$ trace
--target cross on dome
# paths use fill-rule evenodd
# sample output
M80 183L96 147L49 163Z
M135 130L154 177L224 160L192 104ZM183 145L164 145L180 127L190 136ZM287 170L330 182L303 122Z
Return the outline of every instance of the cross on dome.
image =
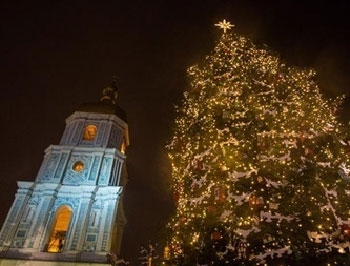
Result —
M118 94L117 80L117 76L115 75L113 75L111 84L104 88L102 93L103 95L100 100L103 101L110 102L114 104L116 103L116 101Z

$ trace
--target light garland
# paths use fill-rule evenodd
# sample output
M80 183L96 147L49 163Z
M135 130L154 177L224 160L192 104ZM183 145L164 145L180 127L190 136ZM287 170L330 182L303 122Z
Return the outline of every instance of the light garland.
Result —
M177 211L169 226L172 231L172 247L182 252L190 245L192 250L200 249L213 242L206 237L219 227L223 236L219 245L227 248L232 238L249 243L252 260L265 261L267 254L291 254L292 250L322 253L335 247L330 237L345 224L350 226L350 183L338 174L339 169L348 176L350 163L342 142L345 137L342 123L338 122L333 112L340 102L341 97L333 101L324 99L315 80L315 70L288 67L275 55L265 48L258 48L246 38L226 32L231 24L225 21L219 25L224 31L212 53L200 64L189 68L190 89L185 92L182 105L178 107L172 142L167 146L172 167L173 187L176 197ZM317 247L308 244L315 242L313 236L324 241ZM270 235L271 245L263 242L263 235ZM341 246L341 251L349 252L349 246ZM325 190L334 195L325 194Z

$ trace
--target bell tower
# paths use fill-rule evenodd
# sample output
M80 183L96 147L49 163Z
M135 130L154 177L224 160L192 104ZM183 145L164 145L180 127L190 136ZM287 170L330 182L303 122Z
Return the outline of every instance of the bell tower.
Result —
M59 145L50 145L46 150L40 169L34 182L28 182L18 181L18 188L14 202L9 211L0 233L0 259L36 260L38 266L40 261L54 261L68 261L95 263L106 263L106 254L111 253L119 255L123 231L126 220L124 214L122 197L127 179L125 163L125 149L129 144L128 127L124 111L116 104L117 90L116 82L114 81L104 89L100 102L81 104L73 114L66 119L66 126Z

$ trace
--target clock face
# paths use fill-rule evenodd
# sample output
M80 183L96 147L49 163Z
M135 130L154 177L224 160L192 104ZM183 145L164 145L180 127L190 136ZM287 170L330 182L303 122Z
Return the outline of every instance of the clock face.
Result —
M84 168L84 163L80 161L77 161L73 164L72 169L76 172L81 172Z

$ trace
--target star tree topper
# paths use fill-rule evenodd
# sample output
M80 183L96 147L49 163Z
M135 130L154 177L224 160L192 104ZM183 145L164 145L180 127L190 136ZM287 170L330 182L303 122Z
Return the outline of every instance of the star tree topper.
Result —
M214 25L219 27L224 30L223 31L225 34L227 30L231 29L234 25L233 25L229 22L225 20L227 19L224 19L224 20Z

